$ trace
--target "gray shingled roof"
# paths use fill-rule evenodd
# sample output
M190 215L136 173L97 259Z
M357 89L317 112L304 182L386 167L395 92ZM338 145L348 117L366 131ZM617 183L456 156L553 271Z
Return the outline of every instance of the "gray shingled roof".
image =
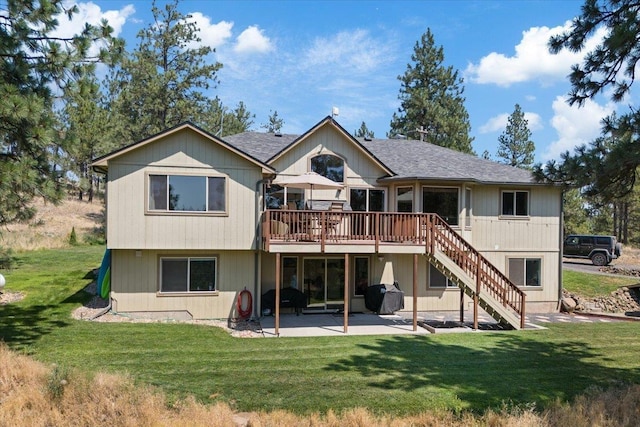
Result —
M435 180L472 181L488 183L535 184L531 172L524 170L424 142L413 140L381 139L365 140L357 137L357 141L397 175L385 179L392 180L412 178L424 180ZM284 134L276 137L273 133L250 132L223 137L224 141L236 147L261 161L266 163L279 152L297 139L299 135Z
M250 132L245 132L239 134L224 136L223 140L265 163L287 146L300 136L299 135L285 134L277 136L272 133Z
M472 181L487 183L501 183L530 184L535 182L531 172L446 148L420 141L412 140L388 139L375 139L368 141L358 138L358 141L397 174L393 179L412 178L430 180L438 179Z

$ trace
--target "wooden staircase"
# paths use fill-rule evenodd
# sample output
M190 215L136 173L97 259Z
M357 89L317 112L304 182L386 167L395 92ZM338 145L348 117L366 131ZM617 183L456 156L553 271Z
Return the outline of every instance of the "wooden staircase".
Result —
M441 218L436 215L429 215L423 228L426 233L426 254L432 264L451 281L459 286L469 296L473 299L475 305L481 307L499 323L510 326L516 329L525 329L525 293L515 285L511 281L458 234ZM477 308L474 317L474 328L477 328Z

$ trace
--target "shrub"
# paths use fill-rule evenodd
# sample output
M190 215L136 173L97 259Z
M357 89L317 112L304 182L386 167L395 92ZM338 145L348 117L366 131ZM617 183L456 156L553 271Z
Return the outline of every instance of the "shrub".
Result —
M73 226L69 237L69 244L73 246L79 245L78 244L78 242L75 230L75 226L74 228Z
M14 266L15 260L13 256L13 252L11 248L6 248L0 247L0 269L10 269Z

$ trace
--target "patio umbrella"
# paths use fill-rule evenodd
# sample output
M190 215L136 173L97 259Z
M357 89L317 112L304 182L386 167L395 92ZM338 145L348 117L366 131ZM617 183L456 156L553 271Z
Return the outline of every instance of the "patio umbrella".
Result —
M315 172L307 172L303 174L291 176L278 176L272 183L283 187L288 187L304 189L310 189L310 200L312 200L313 189L342 189L345 185L331 180Z

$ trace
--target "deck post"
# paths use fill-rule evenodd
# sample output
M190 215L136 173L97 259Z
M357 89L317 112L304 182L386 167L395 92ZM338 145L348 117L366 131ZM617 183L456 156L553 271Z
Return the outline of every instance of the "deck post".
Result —
M417 295L418 289L418 254L414 254L413 265L413 299L412 303L413 307L413 332L417 331L417 303L418 299Z
M262 220L263 227L262 234L263 242L265 250L266 251L268 252L270 248L271 233L270 226L270 211L269 213L268 211L263 213L263 222Z
M344 286L344 333L347 334L348 332L348 325L349 303L349 254L345 252L345 257L344 261L345 263Z
M275 335L279 337L280 315L280 272L281 254L276 252L275 271L275 287L276 285L275 294Z
M459 305L460 315L460 322L463 323L464 321L464 295L465 297L464 289L462 286L460 289L460 301Z
M479 297L481 286L481 265L480 263L481 259L478 253L476 257L476 289L474 295L474 312L473 329L476 330L478 329L478 309Z
M325 245L327 229L327 222L326 224L327 219L324 211L323 210L320 214L320 220L319 229L320 233L321 253L325 253Z

